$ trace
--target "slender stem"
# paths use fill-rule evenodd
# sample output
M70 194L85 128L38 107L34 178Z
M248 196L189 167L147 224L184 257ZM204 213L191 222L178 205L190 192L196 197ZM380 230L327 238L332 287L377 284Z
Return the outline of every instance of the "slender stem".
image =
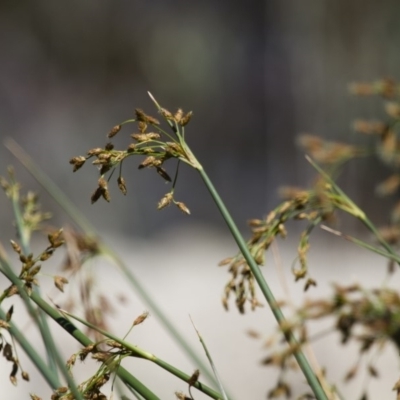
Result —
M55 309L42 299L38 293L32 291L29 298L34 302L50 317L78 341L85 346L87 346L94 343L90 339ZM118 370L117 374L125 383L133 388L148 400L159 400L159 398L121 366ZM1 268L0 272L4 274L12 283L18 286L18 293L22 296L29 296L21 283L19 278L8 268ZM71 390L77 400L83 399L79 391L74 389L75 385L72 378L67 371L67 379ZM6 263L4 259L0 259L2 266Z
M281 310L278 306L273 294L258 266L254 260L244 240L221 198L203 168L201 166L198 170L211 195L220 211L232 234L242 254L249 266L258 284L274 315L280 326L287 325L286 320ZM327 397L309 363L305 356L301 350L299 345L291 331L284 330L283 332L289 345L296 349L294 355L308 382L318 400L327 400Z
M115 341L122 345L125 348L129 350L136 356L145 359L154 363L177 377L185 382L189 382L190 378L190 375L186 374L168 363L160 359L153 354L141 349L118 337L92 324L85 320L63 310L61 312L76 320L81 323L90 328L100 333L106 337ZM222 398L221 394L208 387L200 382L196 382L193 386L197 388L200 391L217 400Z

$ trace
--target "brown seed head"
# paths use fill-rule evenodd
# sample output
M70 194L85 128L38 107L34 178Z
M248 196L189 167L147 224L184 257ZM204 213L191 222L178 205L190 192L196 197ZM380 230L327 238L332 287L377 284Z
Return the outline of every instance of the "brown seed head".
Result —
M54 283L57 288L62 292L64 292L64 284L67 284L68 282L68 281L65 277L59 276L54 276Z
M104 149L100 148L92 148L94 149L90 149L87 153L88 156L98 155L104 151Z
M190 215L190 211L187 207L183 202L178 202L176 203L175 203L178 208L183 212L186 214Z
M112 129L107 135L108 138L112 138L113 137L121 130L122 126L121 125L117 125L112 128Z
M83 166L86 160L86 157L82 156L77 156L79 157L74 157L68 162L74 166L73 171L74 172L75 172Z
M133 325L134 326L138 325L142 323L146 320L149 315L149 313L147 312L145 312L140 315L134 320Z
M180 125L182 126L186 126L190 121L192 117L193 113L191 110L190 112L189 112L184 116L182 118L179 122Z
M173 194L171 193L167 193L160 201L158 204L157 209L159 210L166 207L171 204L171 203L173 199Z
M127 192L126 183L125 185L125 180L121 175L117 180L118 186L121 192L122 192L125 196Z
M20 255L21 253L21 249L20 245L13 240L10 240L12 246L14 251L18 254Z

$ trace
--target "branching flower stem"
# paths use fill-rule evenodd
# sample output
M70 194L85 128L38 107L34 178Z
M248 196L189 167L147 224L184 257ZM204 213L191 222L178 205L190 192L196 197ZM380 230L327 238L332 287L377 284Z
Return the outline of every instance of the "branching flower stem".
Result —
M279 307L269 286L249 250L247 245L225 205L205 171L200 164L198 170L204 182L222 215L243 256L248 264L257 282L275 317L280 326L287 325L283 313ZM289 345L295 349L294 355L302 371L315 395L317 400L326 400L328 399L321 385L304 354L301 350L299 344L291 331L282 330Z

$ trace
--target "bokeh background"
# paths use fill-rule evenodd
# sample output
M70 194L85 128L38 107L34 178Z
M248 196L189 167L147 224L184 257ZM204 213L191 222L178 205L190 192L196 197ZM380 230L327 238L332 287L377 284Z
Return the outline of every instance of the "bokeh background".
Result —
M228 244L224 225L198 175L187 168L181 169L176 196L190 207L192 214L189 218L172 207L157 213L156 204L167 190L163 182L152 170L137 171L138 162L130 159L123 167L129 195L122 196L115 185L111 190L112 204L100 201L92 206L89 198L96 186L96 169L86 166L74 175L68 161L73 156L83 154L90 148L105 145L107 132L116 124L132 116L134 108L142 108L151 114L153 106L147 95L150 90L162 105L170 109L181 107L195 114L186 132L191 146L218 189L241 229L245 229L247 218L264 216L278 202L277 189L281 184L304 185L312 180L314 173L295 143L296 136L303 132L318 134L329 139L359 143L362 139L350 129L353 118L374 118L382 115L381 103L376 100L351 97L346 87L352 81L369 81L386 77L399 78L400 4L394 0L338 0L200 1L76 1L60 2L0 1L0 136L2 143L11 138L24 148L36 162L62 189L105 237L123 238L127 255L130 241L144 243L155 253L173 232L190 238L190 232L206 232L201 238L211 236L216 243L221 242L221 259L226 251L234 251L234 245ZM376 200L373 194L375 182L387 176L387 170L377 162L361 160L349 165L340 182L353 199L379 224L387 222L386 210L395 200ZM68 218L19 164L5 147L0 146L0 174L4 176L7 165L13 164L24 188L40 191L43 207L54 212L54 225L66 225ZM10 208L5 197L0 196L0 240L5 243L12 234ZM127 127L116 136L115 143L125 147L133 130ZM160 260L151 270L155 277L164 266ZM357 230L358 226L349 221L348 230ZM205 269L213 269L215 264L200 266ZM225 278L219 274L221 290ZM198 248L207 243L198 239ZM188 250L187 259L194 262Z

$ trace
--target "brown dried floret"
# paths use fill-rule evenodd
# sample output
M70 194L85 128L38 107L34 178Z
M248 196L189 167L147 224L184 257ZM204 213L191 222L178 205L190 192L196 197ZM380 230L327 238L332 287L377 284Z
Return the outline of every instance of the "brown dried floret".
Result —
M143 122L154 125L158 125L160 124L158 120L144 113L143 110L139 109L135 109L135 111L136 117L138 121Z
M139 133L131 134L131 137L140 143L146 142L148 141L155 140L160 138L160 134L154 132L150 132L148 133Z
M59 276L54 276L54 283L57 288L62 292L64 292L64 284L67 284L68 282L68 281L65 277Z
M86 160L86 157L82 156L76 156L78 157L74 157L68 162L74 166L73 171L74 172L75 172L83 166Z
M171 203L173 199L173 195L172 193L168 193L159 201L157 209L159 210L166 207L171 204Z
M184 213L190 215L190 211L187 207L183 202L177 202L175 203L178 208Z
M118 186L121 192L125 195L126 195L127 191L125 180L121 175L117 180Z
M107 135L108 138L112 138L113 137L121 130L122 126L123 125L117 125L112 128L112 129Z
M156 166L156 170L157 172L165 181L170 182L172 181L171 177L168 174L165 169L159 166Z
M193 114L193 112L191 111L189 112L183 116L179 122L179 124L183 127L187 125L190 121Z

